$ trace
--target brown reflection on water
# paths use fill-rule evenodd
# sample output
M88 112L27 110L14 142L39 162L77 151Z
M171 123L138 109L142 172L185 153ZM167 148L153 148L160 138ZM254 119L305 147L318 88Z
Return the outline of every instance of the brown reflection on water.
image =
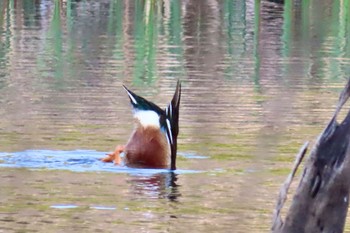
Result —
M283 41L281 40L283 33L283 26L284 22L283 13L284 13L283 9L284 5L273 1L262 1L260 4L259 14L260 18L258 29L256 54L258 62L257 69L257 74L259 86L259 91L261 94L273 97L261 103L262 117L264 124L263 128L261 129L260 142L257 148L259 148L259 153L266 154L266 152L274 146L270 143L267 143L264 139L268 135L270 135L269 140L273 138L273 141L278 140L279 136L278 133L282 133L286 122L285 117L290 114L290 103L293 102L295 90L289 86L285 85L285 81L283 77L283 70L285 62L283 59Z

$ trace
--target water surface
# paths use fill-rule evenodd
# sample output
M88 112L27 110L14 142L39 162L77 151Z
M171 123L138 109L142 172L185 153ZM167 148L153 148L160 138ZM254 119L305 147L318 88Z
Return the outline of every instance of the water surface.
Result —
M349 1L253 1L210 0L196 1L127 1L113 0L91 1L3 0L0 6L0 231L9 232L185 232L267 232L270 228L272 211L279 188L288 173L295 155L306 140L314 141L332 115L340 91L346 82L350 72L349 19ZM130 104L121 84L164 108L172 96L178 79L182 81L183 91L180 114L178 172L131 169L100 163L97 159L127 141L133 127Z

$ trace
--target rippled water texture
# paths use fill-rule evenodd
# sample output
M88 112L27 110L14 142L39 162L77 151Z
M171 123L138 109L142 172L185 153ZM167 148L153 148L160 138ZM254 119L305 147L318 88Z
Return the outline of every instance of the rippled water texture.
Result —
M163 172L171 172L167 169L140 169L130 168L123 165L116 166L112 163L104 163L99 160L104 157L108 153L88 150L63 151L41 150L28 150L26 151L11 153L0 153L0 167L4 167L19 168L24 167L34 169L66 170L77 172L86 172L90 171L101 172L127 173L134 174L151 174ZM189 159L205 159L208 157L180 153L177 155ZM178 169L172 172L177 174L190 173L196 173L201 171L194 171Z
M339 94L350 73L349 1L302 0L269 1L233 0L139 1L102 0L98 1L48 0L2 0L0 6L0 232L225 232L269 232L271 217L279 187L288 174L295 154L306 140L313 142L331 116ZM164 108L172 96L178 79L182 81L183 92L180 113L180 132L178 142L178 171L134 169L101 163L98 159L119 145L125 144L133 128L131 108L122 84Z

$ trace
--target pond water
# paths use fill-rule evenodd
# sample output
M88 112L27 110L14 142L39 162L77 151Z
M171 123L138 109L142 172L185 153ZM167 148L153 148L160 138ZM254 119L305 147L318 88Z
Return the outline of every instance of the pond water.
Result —
M279 188L289 172L296 154L305 141L314 141L332 115L339 93L350 75L350 28L349 1L316 0L274 1L232 0L134 1L106 0L96 1L2 0L0 6L0 232L268 232L271 225L271 218ZM164 108L172 96L178 79L182 82L183 92L181 100L177 171L126 168L102 163L97 159L126 142L133 128L131 108L122 84Z

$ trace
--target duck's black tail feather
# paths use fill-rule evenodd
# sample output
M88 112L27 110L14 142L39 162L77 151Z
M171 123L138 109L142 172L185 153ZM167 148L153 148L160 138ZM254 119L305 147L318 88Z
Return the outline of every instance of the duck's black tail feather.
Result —
M172 100L167 107L165 113L166 111L167 127L167 135L171 150L171 165L170 163L171 170L176 170L176 166L177 146L177 138L179 131L179 111L181 95L181 84L178 80L176 89L173 97Z

